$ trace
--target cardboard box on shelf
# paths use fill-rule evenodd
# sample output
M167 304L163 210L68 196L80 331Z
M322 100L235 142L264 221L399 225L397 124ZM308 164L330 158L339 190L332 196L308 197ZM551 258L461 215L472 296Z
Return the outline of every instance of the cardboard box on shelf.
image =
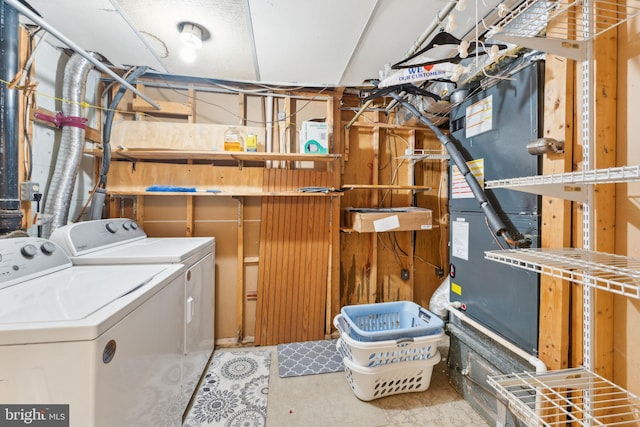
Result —
M432 230L432 211L428 209L416 207L396 207L392 208L372 209L365 208L363 209L349 208L346 211L345 226L357 232L378 232L397 231L428 230Z

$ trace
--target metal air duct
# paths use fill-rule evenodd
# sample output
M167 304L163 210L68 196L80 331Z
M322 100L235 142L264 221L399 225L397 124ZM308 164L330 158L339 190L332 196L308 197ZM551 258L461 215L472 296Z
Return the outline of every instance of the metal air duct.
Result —
M18 163L19 159L18 123L18 94L16 89L10 89L5 83L0 90L0 234L6 234L20 229L22 225L22 214L20 210L19 187L18 189L19 171ZM18 71L18 33L19 27L17 11L3 1L0 4L0 78L7 82L12 81Z
M47 192L47 196L44 213L47 218L43 231L43 237L48 238L55 229L67 223L71 200L82 156L85 139L85 129L82 104L85 97L87 76L92 67L92 63L79 54L73 54L65 67L62 94L64 100L60 125L63 126L61 142L53 176Z

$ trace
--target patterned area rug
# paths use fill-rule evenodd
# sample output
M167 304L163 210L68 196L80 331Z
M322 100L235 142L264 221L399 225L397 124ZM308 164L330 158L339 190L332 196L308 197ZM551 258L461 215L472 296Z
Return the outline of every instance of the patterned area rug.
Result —
M213 359L197 393L191 409L184 423L184 427L225 426L262 427L266 425L266 413L271 352L267 350L255 351L234 351L216 350Z
M279 375L281 378L343 371L344 367L342 357L336 348L336 340L321 340L313 341L282 344L277 346L278 353Z

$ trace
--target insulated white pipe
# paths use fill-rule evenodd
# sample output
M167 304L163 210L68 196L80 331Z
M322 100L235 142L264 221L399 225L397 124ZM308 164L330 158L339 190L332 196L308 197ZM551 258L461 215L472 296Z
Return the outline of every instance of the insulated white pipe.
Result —
M58 31L41 18L35 13L17 0L3 0L9 5L51 34L70 48L93 64L97 68L110 76L158 110L162 109L159 105L139 91L133 86L120 77L101 62L72 41Z
M536 373L543 373L547 371L545 363L538 358L528 353L489 329L458 310L460 303L458 302L453 302L447 306L448 311L457 317L462 321L473 327L508 349L529 363L536 368Z

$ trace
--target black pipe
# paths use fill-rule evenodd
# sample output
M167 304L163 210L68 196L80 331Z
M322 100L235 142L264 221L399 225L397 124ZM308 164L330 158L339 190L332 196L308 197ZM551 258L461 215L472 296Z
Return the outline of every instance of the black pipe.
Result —
M441 132L439 128L423 115L419 112L417 108L405 100L397 92L392 92L390 95L424 124L432 130L440 141L444 146L453 162L457 166L470 188L476 200L477 200L485 215L492 232L499 236L503 234L507 229L504 223L495 210L493 206L486 197L484 191L473 174L469 169L463 156L457 148L448 137Z
M22 225L22 213L20 209L19 188L19 160L18 121L18 94L16 89L8 89L7 84L3 84L0 93L0 234L6 234L20 229ZM18 71L18 38L19 24L17 11L2 0L0 6L0 78L7 82L13 81Z
M107 177L110 166L111 158L111 149L110 140L114 114L117 107L127 90L125 86L121 85L110 105L105 116L105 121L103 127L103 135L102 139L103 151L102 161L99 176L98 186L92 196L89 217L93 221L101 218L106 196L106 191ZM126 77L125 82L132 84L136 81L138 77L145 73L149 67L143 66L135 69Z
M109 106L107 111L103 128L103 153L101 170L99 176L99 188L106 188L107 175L109 170L111 150L110 141L112 125L115 111L127 89L124 85L120 87ZM148 67L145 66L136 68L130 75L126 77L125 81L132 84L136 79L147 71Z

